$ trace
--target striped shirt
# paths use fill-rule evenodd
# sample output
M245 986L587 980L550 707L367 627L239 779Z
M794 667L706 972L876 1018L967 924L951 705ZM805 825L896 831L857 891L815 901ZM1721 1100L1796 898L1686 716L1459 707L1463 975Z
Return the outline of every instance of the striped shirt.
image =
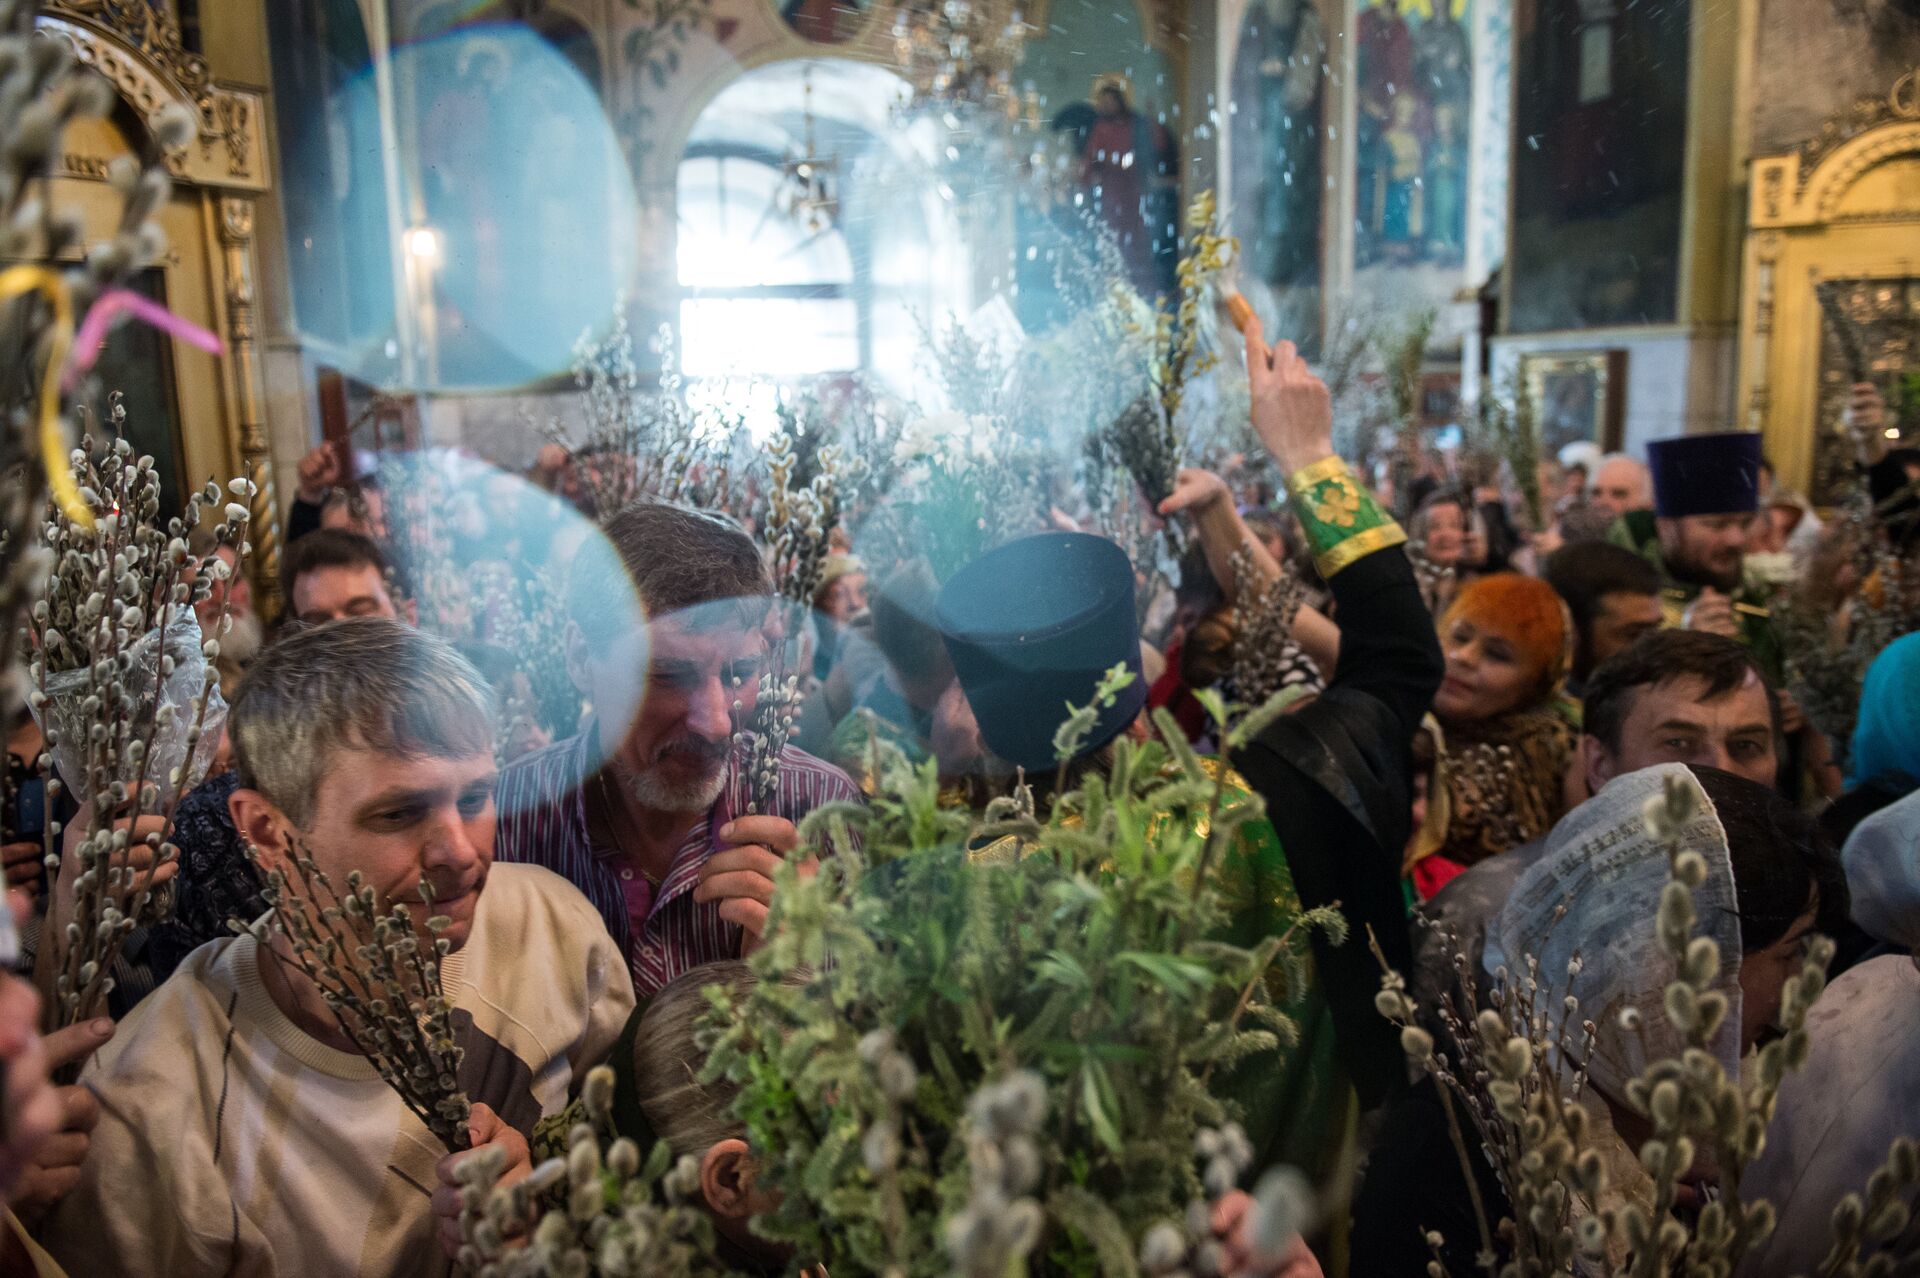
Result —
M631 926L622 875L625 859L618 848L596 845L587 819L584 784L592 779L594 726L590 723L580 734L523 757L501 770L496 795L498 818L496 859L540 865L565 877L589 898L628 958L636 993L646 998L692 967L740 955L743 929L720 918L718 902L695 903L692 897L702 865L721 848L715 833L746 808L747 786L744 747L739 747L725 788L711 810L692 828L675 853L637 936ZM775 812L797 823L815 808L831 802L860 800L859 790L842 770L790 745L782 753Z

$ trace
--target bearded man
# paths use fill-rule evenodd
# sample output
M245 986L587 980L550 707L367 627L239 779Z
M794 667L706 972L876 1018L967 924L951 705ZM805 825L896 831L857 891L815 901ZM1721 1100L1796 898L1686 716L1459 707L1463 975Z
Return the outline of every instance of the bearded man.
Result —
M1664 620L1668 627L1682 627L1738 639L1753 652L1772 682L1779 684L1784 656L1770 619L1771 584L1746 573L1747 530L1760 503L1761 436L1751 433L1723 433L1680 437L1650 442L1648 452L1654 492L1654 510L1626 512L1615 525L1610 539L1644 555L1661 573Z
M517 760L501 773L498 792L500 860L538 864L565 876L588 896L627 955L636 989L646 998L695 965L743 955L764 932L777 865L800 847L796 824L816 806L860 797L846 773L791 746L780 755L776 796L768 813L749 813L746 751L735 745L735 730L753 711L767 656L771 582L752 538L725 515L642 501L619 511L575 558L568 590L567 667L595 712L579 734Z

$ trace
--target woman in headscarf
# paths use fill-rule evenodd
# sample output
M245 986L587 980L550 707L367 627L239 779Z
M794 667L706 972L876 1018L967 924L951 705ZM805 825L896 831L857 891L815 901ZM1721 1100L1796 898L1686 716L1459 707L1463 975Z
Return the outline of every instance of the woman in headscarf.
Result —
M1783 1084L1764 1151L1742 1180L1742 1193L1772 1202L1780 1220L1771 1239L1739 1269L1740 1278L1776 1278L1818 1272L1831 1242L1830 1217L1844 1194L1862 1192L1895 1138L1920 1139L1920 1036L1913 1027L1920 1018L1920 882L1920 790L1861 821L1842 852L1854 921L1882 945L1895 951L1868 959L1835 978L1810 1013L1806 1025L1811 1047L1805 1066ZM1920 1218L1887 1251L1904 1260L1920 1253ZM1920 1206L1910 1191L1903 1198L1911 1212Z
M1410 552L1421 585L1422 597L1435 617L1444 612L1459 590L1461 576L1468 566L1464 561L1468 554L1474 516L1470 502L1455 489L1443 489L1426 497L1419 502L1409 522Z
M1565 780L1577 738L1573 712L1563 693L1570 651L1571 626L1564 603L1544 581L1503 572L1465 584L1440 621L1439 635L1447 673L1433 701L1437 761L1429 787L1426 818L1409 848L1405 869L1424 900L1462 869L1544 835L1564 811Z
M1608 1189L1597 1203L1575 1196L1573 1219L1633 1203L1651 1210L1655 1188L1638 1157L1652 1126L1626 1099L1627 1084L1657 1062L1682 1056L1687 1038L1668 1020L1663 993L1677 974L1656 933L1661 897L1672 875L1668 844L1649 833L1645 808L1675 777L1695 783L1695 814L1676 832L1679 845L1706 860L1707 878L1692 892L1697 934L1713 939L1721 956L1714 988L1725 996L1729 1010L1709 1048L1730 1078L1778 1017L1786 981L1800 969L1808 936L1837 927L1849 909L1846 879L1817 825L1768 787L1717 770L1668 764L1620 776L1555 827L1542 860L1523 875L1488 935L1487 967L1517 972L1536 959L1541 981L1577 1000L1577 1011L1562 1013L1557 998L1548 1000L1552 1013L1577 1018L1564 1032L1579 1040L1581 1021L1595 1026L1595 1048L1582 1101L1591 1119L1588 1145L1606 1162ZM1452 1273L1474 1272L1480 1237L1469 1191L1435 1081L1429 1076L1391 1109L1356 1204L1352 1273L1422 1273L1430 1257L1425 1231L1442 1234L1442 1261ZM1512 1211L1463 1103L1453 1104L1491 1227ZM1620 1014L1630 1006L1639 1013L1639 1029L1623 1029ZM1706 1181L1714 1174L1702 1162L1688 1178ZM1563 1030L1556 1022L1543 1037L1558 1041Z
M1848 762L1845 791L1822 816L1822 824L1835 842L1844 844L1856 826L1867 817L1920 788L1920 632L1898 638L1876 657L1865 676Z

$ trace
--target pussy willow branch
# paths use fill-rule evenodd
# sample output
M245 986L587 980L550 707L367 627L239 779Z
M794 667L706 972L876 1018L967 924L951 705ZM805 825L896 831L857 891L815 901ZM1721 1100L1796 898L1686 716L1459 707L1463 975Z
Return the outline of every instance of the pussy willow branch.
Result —
M272 930L285 939L291 958L271 943L266 924L233 925L251 932L279 963L297 968L320 992L344 1034L430 1132L452 1152L469 1148L469 1103L457 1080L464 1053L453 1031L451 999L443 991L440 965L450 947L439 935L448 921L437 915L427 921L433 952L428 957L406 905L388 902L384 913L376 892L353 871L343 896L295 837L288 855L300 882L297 887L282 867L267 868L266 898L273 907ZM418 888L422 899L430 909L433 892L424 877Z
M135 458L124 434L125 413L116 396L111 417L118 437L96 463L89 436L71 456L83 499L94 512L94 528L83 528L53 507L46 523L46 540L55 553L46 596L31 611L35 711L43 720L47 745L40 766L54 796L63 783L79 795L89 827L75 849L69 915L56 917L38 963L49 1029L90 1018L112 988L114 965L130 932L165 907L154 880L175 855L168 836L191 775L217 676L209 664L197 690L169 686L184 675L166 646L196 600L203 602L214 583L244 568L250 482L236 479L214 542L237 556L232 571L213 554L194 556L186 541L224 494L216 483L192 495L183 515L159 526L159 481L150 457ZM223 603L196 659L214 661L227 611ZM45 856L59 890L56 822L47 823ZM52 679L84 671L84 683L51 696ZM63 747L72 752L65 779L52 777L53 760ZM160 828L136 839L137 821L158 816ZM143 842L149 851L144 869L133 868L134 850ZM145 645L152 645L150 673L134 662ZM150 777L165 753L170 770L164 779Z

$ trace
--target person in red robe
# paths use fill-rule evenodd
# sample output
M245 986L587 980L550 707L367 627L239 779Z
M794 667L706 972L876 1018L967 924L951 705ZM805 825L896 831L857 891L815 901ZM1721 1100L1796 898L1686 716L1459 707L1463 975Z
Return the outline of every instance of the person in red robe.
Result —
M1169 291L1157 240L1172 244L1178 227L1159 225L1172 219L1164 193L1177 185L1177 149L1166 127L1147 120L1133 110L1126 80L1108 75L1095 84L1094 102L1098 114L1087 133L1081 154L1081 178L1103 225L1113 233L1129 269L1130 280L1143 297L1150 299Z

